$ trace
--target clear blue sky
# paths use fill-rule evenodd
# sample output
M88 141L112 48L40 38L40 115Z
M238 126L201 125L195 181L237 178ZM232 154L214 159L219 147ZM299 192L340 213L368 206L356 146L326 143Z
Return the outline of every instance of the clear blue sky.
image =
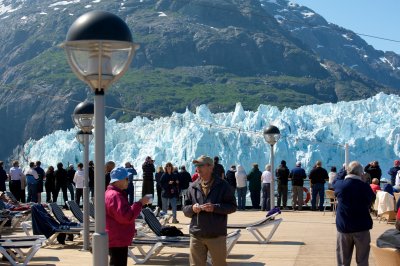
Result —
M400 55L400 0L293 0L291 1L310 8L325 18L328 22L333 23L357 33L366 34L399 41L399 42L393 42L361 36L366 42L372 45L376 49L386 51L394 51Z

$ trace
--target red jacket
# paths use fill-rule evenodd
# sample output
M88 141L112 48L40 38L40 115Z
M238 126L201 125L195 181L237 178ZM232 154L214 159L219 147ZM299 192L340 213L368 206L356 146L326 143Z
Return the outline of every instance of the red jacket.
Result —
M109 185L105 193L106 221L106 232L108 233L109 243L109 247L125 247L131 245L131 243L135 233L135 220L141 212L142 206L141 202L136 202L131 206L129 205L127 195L126 193L113 185Z

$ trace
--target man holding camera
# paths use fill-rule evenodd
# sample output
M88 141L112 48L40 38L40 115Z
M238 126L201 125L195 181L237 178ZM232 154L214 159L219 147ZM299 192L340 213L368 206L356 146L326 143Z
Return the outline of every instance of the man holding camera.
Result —
M194 161L199 177L195 182L191 183L188 189L183 213L191 219L190 227L189 231L190 235L190 265L206 265L207 257L209 251L214 265L226 266L226 255L227 215L236 211L237 206L234 193L229 184L224 180L218 177L212 176L214 164L213 160L207 156L203 155Z

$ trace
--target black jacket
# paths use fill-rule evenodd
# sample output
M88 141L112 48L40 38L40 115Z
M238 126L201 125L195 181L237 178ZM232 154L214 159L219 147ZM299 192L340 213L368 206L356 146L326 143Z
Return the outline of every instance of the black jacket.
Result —
M282 165L277 169L276 170L276 175L278 182L278 184L283 185L288 185L288 180L290 172L288 168L286 166L282 166Z
M185 170L186 171L183 171L179 172L179 186L180 190L188 189L190 182L192 182L191 176L190 173Z
M8 178L6 172L3 168L4 167L0 167L0 191L6 191L6 187L5 183Z
M220 164L219 163L215 163L213 170L213 175L218 176L216 177L222 178L222 175L226 174L225 173L224 167Z
M155 172L155 168L153 163L148 162L144 162L142 166L143 174L143 179L146 180L153 180L153 173Z
M235 189L237 188L237 185L235 175L236 171L230 170L229 169L226 173L225 177L227 182Z
M62 168L58 168L54 173L55 179L55 184L57 188L63 187L67 187L68 183L67 174L66 170Z
M371 182L373 178L377 178L380 181L382 174L381 168L378 166L374 167L369 164L365 166L364 171L365 172L369 174L371 178L370 181Z
M214 181L207 196L207 198L203 193L200 186L201 179L197 179L195 182L191 183L187 192L187 195L183 212L185 216L191 218L189 233L198 237L210 238L227 235L227 215L236 211L237 207L236 201L233 190L227 182L219 177L214 177ZM197 203L201 205L205 203L214 203L214 212L206 212L202 211L197 214L193 212L192 206Z
M166 172L165 171L161 177L160 182L160 183L162 190L162 197L167 198L171 198L178 197L179 195L179 175L175 173L170 174ZM171 184L168 182L172 181L173 183Z
M324 168L320 167L316 167L310 171L309 178L311 182L311 184L324 184L326 180L330 179L329 178L327 171Z

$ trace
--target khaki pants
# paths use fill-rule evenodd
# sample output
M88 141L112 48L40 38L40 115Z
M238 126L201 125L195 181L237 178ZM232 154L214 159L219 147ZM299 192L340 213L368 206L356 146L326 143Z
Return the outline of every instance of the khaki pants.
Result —
M191 235L190 240L190 266L205 266L207 262L207 254L209 251L212 259L212 264L216 266L226 266L226 258L227 254L226 245L226 236L222 236L214 238L206 238L198 237Z
M301 186L292 186L292 197L293 195L292 201L292 205L294 211L297 206L299 210L302 210L303 202L303 187Z

